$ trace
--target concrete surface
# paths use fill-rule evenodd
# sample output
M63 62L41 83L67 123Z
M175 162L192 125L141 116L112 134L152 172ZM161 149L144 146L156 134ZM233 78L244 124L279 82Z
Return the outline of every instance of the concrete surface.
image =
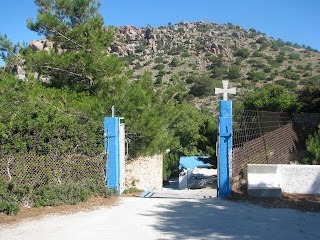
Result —
M8 226L0 226L0 240L35 240L44 239L49 240L90 239L94 240L117 239L236 239L282 239L298 240L305 239L320 239L320 231L319 227L320 213L304 213L289 209L268 209L253 205L233 202L216 198L208 199L181 199L159 198L122 198L119 206L104 208L90 212L85 212L64 216L51 216L41 220L37 220Z
M260 187L256 188L249 188L248 186L248 196L253 197L277 198L281 198L282 196L282 192L281 188L267 187L269 188L263 187L265 188Z
M252 197L271 197L282 198L282 191L280 187L280 183L278 171L278 165L272 164L248 164L247 167L248 192L248 195Z
M291 193L308 194L320 194L320 165L279 165L279 170L278 170L280 177L280 186L283 192Z
M248 188L281 188L282 191L287 193L310 194L320 194L320 165L300 165L278 164L248 164L247 169Z

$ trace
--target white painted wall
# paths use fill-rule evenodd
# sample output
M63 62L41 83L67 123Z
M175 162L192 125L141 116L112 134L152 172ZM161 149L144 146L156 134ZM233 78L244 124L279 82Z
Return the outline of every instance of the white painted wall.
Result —
M125 189L125 152L125 125L124 123L120 123L119 126L119 141L120 159L120 195Z
M310 194L320 194L320 165L280 165L278 170L280 178L280 185L283 192L291 193Z
M188 170L186 169L182 169L179 174L179 188L180 190L185 189L188 187Z
M277 165L269 164L248 164L248 173L247 177L248 181L248 187L280 187L282 190L282 192L290 193L307 194L320 194L320 165L289 165L281 164Z

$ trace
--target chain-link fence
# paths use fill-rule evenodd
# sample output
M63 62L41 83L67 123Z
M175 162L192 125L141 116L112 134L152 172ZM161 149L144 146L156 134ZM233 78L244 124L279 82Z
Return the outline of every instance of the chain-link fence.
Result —
M289 116L287 113L268 112L245 110L240 111L235 111L233 115L233 146L232 169L232 176L234 177L246 171L247 164L288 164L294 157L298 150L299 137L296 132Z
M62 155L53 153L45 155L39 155L31 153L26 153L22 154L0 156L0 173L2 178L8 182L12 181L21 186L28 186L34 188L40 187L47 184L54 183L62 184L63 183L80 183L93 182L99 184L105 184L105 174L104 172L106 161L103 154L92 157L78 154L66 154Z
M19 195L19 197L14 196L14 199L19 199L19 202L26 200L33 192L46 186L64 186L68 185L79 186L85 186L88 188L104 188L106 184L105 170L107 161L106 156L103 152L103 145L104 141L103 134L98 134L89 136L85 134L68 136L67 130L60 130L51 136L45 135L41 129L32 128L28 132L20 133L14 133L9 136L0 135L0 182L10 184L14 187L13 195ZM86 137L90 138L90 141L86 141Z

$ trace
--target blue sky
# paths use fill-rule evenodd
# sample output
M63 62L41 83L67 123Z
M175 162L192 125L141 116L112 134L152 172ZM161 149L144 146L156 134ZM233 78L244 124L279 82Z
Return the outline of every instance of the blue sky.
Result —
M253 28L264 33L268 36L276 39L280 38L285 41L290 41L301 45L304 44L320 51L320 0L224 0L129 0L124 0L110 1L102 0L102 5L99 12L104 16L105 25L121 26L126 25L132 25L138 27L147 26L149 23L152 27L167 26L169 22L175 24L183 21L194 22L202 20L222 24L230 22L235 25L240 25L247 29ZM0 29L1 34L6 33L13 42L29 42L34 39L39 39L44 38L26 28L26 18L31 17L36 18L37 9L33 0L1 0ZM4 64L0 59L0 66Z

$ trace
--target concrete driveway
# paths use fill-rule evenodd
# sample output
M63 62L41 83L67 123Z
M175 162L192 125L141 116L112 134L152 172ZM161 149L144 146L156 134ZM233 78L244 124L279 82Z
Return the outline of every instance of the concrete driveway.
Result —
M120 205L101 209L90 212L82 212L65 216L50 216L41 220L36 220L8 226L0 226L0 240L35 240L44 239L48 240L55 239L88 239L92 240L101 239L205 239L297 239L320 239L320 213L305 213L289 209L268 209L258 206L248 204L238 203L216 198L186 199L158 198L121 198Z

